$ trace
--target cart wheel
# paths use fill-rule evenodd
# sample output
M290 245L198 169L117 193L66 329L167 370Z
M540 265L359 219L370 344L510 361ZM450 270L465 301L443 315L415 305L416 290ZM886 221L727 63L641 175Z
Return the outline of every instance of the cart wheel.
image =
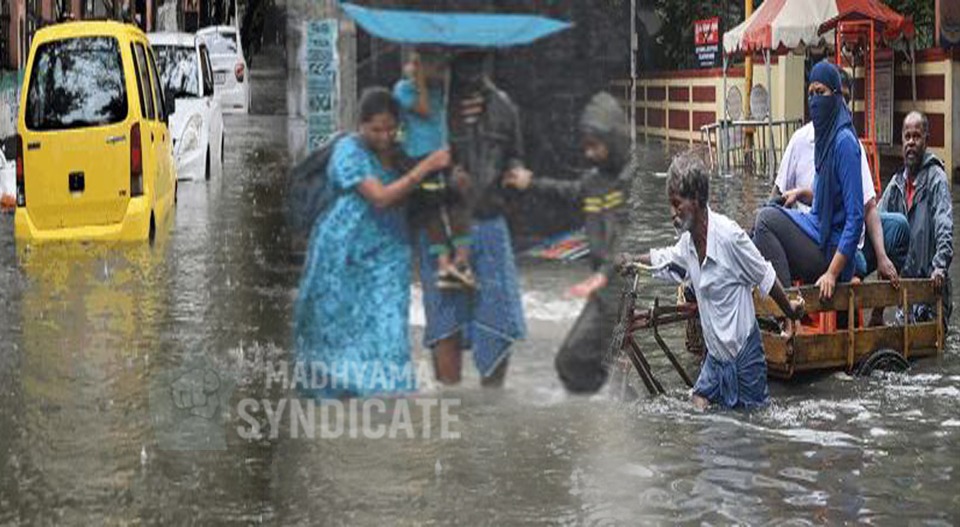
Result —
M906 359L899 353L890 349L880 349L872 353L866 357L854 368L853 373L855 376L862 377L870 376L872 372L878 370L882 371L901 372L908 370L910 366Z

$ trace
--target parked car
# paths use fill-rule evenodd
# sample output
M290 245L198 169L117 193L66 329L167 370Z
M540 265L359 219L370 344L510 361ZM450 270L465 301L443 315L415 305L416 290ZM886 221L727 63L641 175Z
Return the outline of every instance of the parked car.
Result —
M201 39L186 33L156 33L148 35L156 57L161 85L175 100L175 111L170 115L169 124L173 139L173 149L176 162L178 179L210 179L212 173L221 173L224 153L223 120L220 103L214 95L213 71L207 48Z
M224 113L229 113L233 112L248 113L250 105L250 92L248 71L238 29L231 26L212 26L200 30L196 35L204 41L208 49L213 67L216 96L219 97Z
M173 213L176 191L176 179L167 117L174 99L163 97L154 56L146 35L135 26L116 22L88 21L50 25L38 31L33 39L21 90L21 110L17 122L15 238L31 240L70 239L102 239L141 240L151 238Z

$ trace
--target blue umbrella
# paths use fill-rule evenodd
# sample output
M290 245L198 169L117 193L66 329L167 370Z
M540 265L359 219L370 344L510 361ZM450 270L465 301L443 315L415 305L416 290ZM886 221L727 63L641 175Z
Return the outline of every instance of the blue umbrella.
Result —
M347 3L340 6L359 25L369 33L384 40L410 45L432 45L495 48L527 44L572 27L570 23L540 16L519 14L493 14L450 12L431 12L369 8Z

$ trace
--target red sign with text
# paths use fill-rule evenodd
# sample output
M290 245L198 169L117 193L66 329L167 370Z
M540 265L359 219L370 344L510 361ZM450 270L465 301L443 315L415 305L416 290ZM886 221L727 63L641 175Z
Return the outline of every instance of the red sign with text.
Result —
M719 53L720 33L720 20L718 16L713 18L695 21L695 45L698 63L702 67L712 67L716 65Z
M713 18L695 21L695 45L699 46L719 44L719 17L713 17Z

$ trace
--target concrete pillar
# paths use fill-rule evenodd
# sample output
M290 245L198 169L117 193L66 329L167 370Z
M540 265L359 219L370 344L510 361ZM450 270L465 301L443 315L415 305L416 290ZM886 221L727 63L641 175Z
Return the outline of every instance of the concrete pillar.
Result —
M772 92L775 97L774 104L775 113L773 115L778 119L802 119L804 114L804 106L805 102L804 89L805 80L804 75L804 57L798 54L788 53L780 57L776 70L776 83L778 87L775 92Z
M28 56L28 51L26 44L26 9L24 0L18 0L18 4L16 34L14 41L17 51L17 57L16 68L23 69Z
M9 25L7 47L9 51L9 58L11 65L15 68L19 68L19 51L20 47L19 40L19 31L20 21L23 11L23 0L12 0L9 5L10 9L9 14Z
M345 18L335 0L294 0L287 3L288 17L287 41L288 79L288 140L292 160L301 159L307 152L307 129L310 116L307 97L308 91L308 74L303 70L307 57L307 26L309 22L330 19L337 21L337 85L335 119L335 129L348 130L355 128L357 92L356 63L356 28L352 21Z
M340 56L340 125L342 129L355 129L357 124L357 91L356 58L357 28L353 22L341 18L340 29L340 38L338 44Z

